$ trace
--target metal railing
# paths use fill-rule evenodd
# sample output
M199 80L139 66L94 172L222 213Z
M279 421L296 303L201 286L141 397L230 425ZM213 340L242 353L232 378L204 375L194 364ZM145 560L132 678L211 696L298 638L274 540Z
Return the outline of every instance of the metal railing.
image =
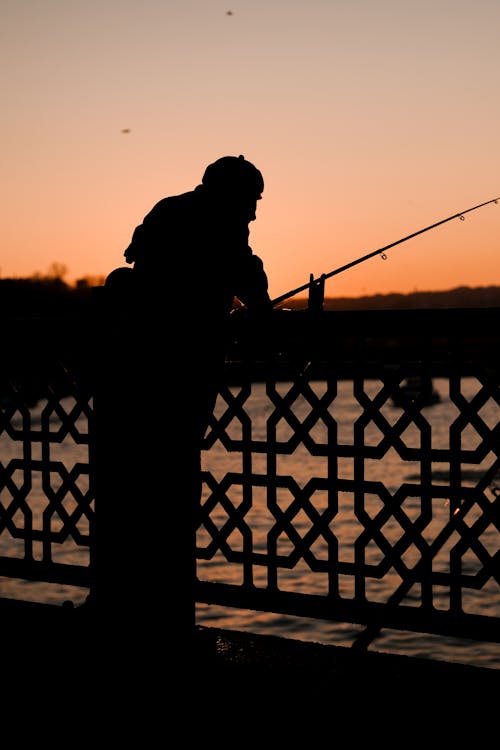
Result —
M197 602L364 625L360 643L370 641L382 627L499 642L500 638L500 482L500 376L499 353L500 309L352 312L274 311L272 321L260 326L236 315L226 370L227 377L203 445L203 489L197 540ZM68 600L78 607L101 572L94 556L94 536L101 516L96 512L94 387L100 376L95 316L85 320L59 321L9 320L1 375L0 446L0 605L8 608L36 601L41 606L59 606ZM440 383L447 400L434 406L400 390L407 379L418 375L423 382ZM144 498L137 497L137 510L127 507L125 512L141 514ZM168 494L171 477L157 491ZM167 545L171 528L163 529Z

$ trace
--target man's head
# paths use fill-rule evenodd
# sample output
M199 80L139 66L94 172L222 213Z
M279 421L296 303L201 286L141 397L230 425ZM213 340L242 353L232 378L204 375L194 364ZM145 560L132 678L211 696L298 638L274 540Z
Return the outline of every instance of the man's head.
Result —
M250 221L255 219L256 201L261 199L264 186L262 174L253 164L241 156L226 156L217 160L206 168L202 180L203 186L215 196L235 206L244 209Z

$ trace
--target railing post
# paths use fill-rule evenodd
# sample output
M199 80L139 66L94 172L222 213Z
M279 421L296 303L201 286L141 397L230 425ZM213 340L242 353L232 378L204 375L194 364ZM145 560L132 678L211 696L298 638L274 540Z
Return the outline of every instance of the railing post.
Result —
M310 280L308 294L308 312L317 313L323 312L324 302L324 297L325 275L323 275L315 280L313 274L310 274Z

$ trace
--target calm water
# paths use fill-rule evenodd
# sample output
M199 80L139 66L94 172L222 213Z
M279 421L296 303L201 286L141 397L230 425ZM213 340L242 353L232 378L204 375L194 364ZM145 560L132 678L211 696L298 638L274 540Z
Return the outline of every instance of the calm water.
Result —
M26 502L33 511L33 528L60 530L67 515L75 512L78 494L88 492L88 475L77 466L88 462L87 417L76 414L77 431L65 428L66 415L71 414L76 405L70 397L62 400L60 410L53 410L42 400L29 412L15 414L8 428L0 430L0 460L3 466L23 456L23 441L12 439L28 428L32 433L32 460L54 462L48 483L35 464L30 487L26 487ZM348 646L364 628L308 619L204 605L197 605L197 619L200 624ZM373 650L454 661L500 669L500 645L384 630L371 646ZM55 603L70 599L77 605L85 600L87 589L0 578L0 596ZM422 411L432 428L432 447L449 447L449 426L457 419L458 411L448 398L448 381L437 379L433 382L441 395L441 402ZM393 450L381 460L366 462L367 479L383 481L392 492L404 481L416 480L419 464L402 460ZM311 456L302 444L290 455L278 457L278 474L291 475L300 487L312 476L326 476L325 458ZM339 443L352 441L353 424L362 411L352 392L352 382L339 382L339 394L330 410L337 422ZM74 533L52 541L53 560L83 565L88 563L88 549L80 543L79 534L88 534L88 520L84 516L75 520ZM252 419L253 440L266 440L266 418L273 410L262 384L255 384L246 408ZM228 452L218 441L203 457L204 466L218 479L233 471L242 471L240 453ZM266 506L264 489L254 488L254 503L250 520L256 550L265 548L267 533L273 521ZM324 592L324 580L301 563L294 570L283 572L279 587L314 593ZM336 535L342 541L344 560L352 556L352 543L359 531L348 497L341 494ZM499 584L488 582L480 592L469 592L466 611L500 617ZM242 570L219 556L210 561L198 563L200 579L240 583ZM0 535L0 555L24 557L24 542L15 537L14 526L23 527L21 507ZM491 398L480 411L481 421L491 429L499 422L499 406ZM472 465L465 473L465 481L473 485L495 459L495 455L486 455L481 465ZM48 519L46 492L57 498L63 482L74 488L66 494L60 513L55 505ZM480 539L492 555L500 546L499 532L490 526ZM370 596L385 600L394 583L387 577L377 583ZM49 456L42 454L42 442L37 442L37 435L48 428L55 440L49 444ZM479 387L475 380L468 378L462 382L463 397L470 401ZM478 441L476 429L467 429L462 432L465 447L474 448ZM253 455L253 473L266 473L265 453ZM0 490L0 501L6 509L12 501L12 484ZM299 400L294 406L294 413L303 421L311 407ZM388 403L382 413L392 424L401 412ZM24 480L21 468L14 468L9 481L22 488ZM418 446L419 432L410 428L405 435L406 444ZM432 523L437 524L450 513L443 500ZM446 481L446 468L434 465L434 482ZM284 422L278 428L278 439L287 439L292 431ZM374 425L371 435L367 429L366 440L378 444L381 434ZM240 427L236 421L226 428L231 436L238 438ZM347 459L338 465L347 478L352 469ZM311 433L319 443L326 439L319 426ZM366 390L375 394L381 383L366 383ZM42 559L41 542L34 546L35 559ZM297 518L294 522L299 532L307 530L307 517L302 528ZM216 509L214 521L225 519L222 509ZM291 384L282 383L276 388L286 394ZM202 529L198 538L201 546L208 540ZM469 572L474 573L479 563L472 559ZM312 384L320 397L324 385ZM235 487L232 502L237 504L239 489ZM217 411L224 411L224 402L218 402ZM411 517L411 508L404 509Z

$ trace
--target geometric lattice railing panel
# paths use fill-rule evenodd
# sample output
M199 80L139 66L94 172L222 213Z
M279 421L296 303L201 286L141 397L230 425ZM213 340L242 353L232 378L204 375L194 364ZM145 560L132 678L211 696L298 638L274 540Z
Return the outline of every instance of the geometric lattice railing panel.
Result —
M216 596L216 586L227 603L242 606L238 586L257 608L267 606L271 597L278 612L303 613L301 597L312 594L320 617L378 624L382 606L389 623L402 625L402 617L393 613L414 609L414 627L439 632L442 613L455 617L457 632L465 626L471 636L471 621L463 616L475 616L474 627L488 627L481 617L500 618L500 443L499 436L500 390L496 373L478 372L476 377L455 375L433 379L440 401L426 407L415 402L396 406L393 386L406 376L403 368L387 377L367 378L357 375L353 379L256 383L228 388L220 396L205 447L202 517L198 535L199 577L207 582L208 598Z
M94 512L93 493L90 480L89 429L92 423L92 400L90 394L83 392L67 372L59 368L57 377L48 382L38 382L36 393L15 382L3 386L0 413L0 596L8 598L57 603L67 599L79 604L88 593L89 578L90 530Z

